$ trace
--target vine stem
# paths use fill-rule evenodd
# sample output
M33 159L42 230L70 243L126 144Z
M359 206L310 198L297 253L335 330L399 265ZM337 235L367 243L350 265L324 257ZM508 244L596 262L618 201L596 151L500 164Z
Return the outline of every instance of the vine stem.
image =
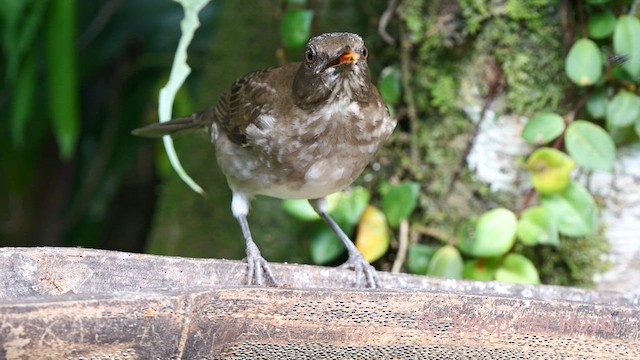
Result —
M409 237L409 222L407 219L403 219L400 223L399 232L399 246L396 258L393 263L391 273L399 273L406 258L408 249Z
M468 156L475 143L481 127L486 117L486 113L498 94L504 80L504 72L500 66L496 66L496 72L490 84L488 94L480 113L479 119L476 124L474 130L470 139L467 143L465 148L459 160L456 168L449 183L449 185L445 194L446 199L452 192L455 185L459 178Z
M410 135L410 158L414 164L419 163L419 121L416 108L413 90L411 84L411 78L412 78L410 61L411 55L411 44L406 33L404 25L400 25L400 40L401 76L402 89L405 95L404 98L407 105L407 113L411 130Z

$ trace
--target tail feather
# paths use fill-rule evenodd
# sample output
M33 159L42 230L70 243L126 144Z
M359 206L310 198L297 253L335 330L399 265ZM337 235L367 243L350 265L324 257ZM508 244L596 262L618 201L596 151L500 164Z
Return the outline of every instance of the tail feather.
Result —
M171 135L184 130L200 128L204 128L206 126L201 122L197 121L196 116L192 116L173 119L169 121L151 124L144 127L138 128L132 131L132 134L137 136L155 138L167 135Z

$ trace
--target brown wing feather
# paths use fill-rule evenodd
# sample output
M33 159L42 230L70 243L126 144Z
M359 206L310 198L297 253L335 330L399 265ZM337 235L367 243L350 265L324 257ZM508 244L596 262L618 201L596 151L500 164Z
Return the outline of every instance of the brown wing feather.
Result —
M270 113L273 108L282 105L284 92L290 91L291 81L300 64L288 64L283 66L274 67L248 74L234 83L229 92L221 96L214 110L215 121L219 126L232 141L243 146L251 145L246 135L246 130L248 126L257 122L258 117L262 114Z
M293 77L300 64L288 64L283 66L275 67L250 73L236 81L228 92L221 95L216 105L191 116L173 119L167 122L152 124L133 131L134 135L150 137L159 137L165 135L171 135L183 130L197 128L204 128L211 129L211 125L215 122L231 141L243 146L250 146L250 140L246 135L246 129L250 124L255 123L261 114L270 113L274 107L287 107L282 103L287 103L285 94L290 88Z

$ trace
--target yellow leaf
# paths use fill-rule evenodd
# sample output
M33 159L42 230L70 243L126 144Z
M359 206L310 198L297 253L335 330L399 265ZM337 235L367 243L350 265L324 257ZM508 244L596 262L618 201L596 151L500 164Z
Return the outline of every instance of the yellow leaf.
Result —
M562 191L569 183L571 171L575 166L575 162L570 157L558 150L551 148L543 147L535 151L526 162L526 166L532 174L532 183L534 188L539 192L543 194L548 194Z
M369 205L364 211L359 222L357 235L355 243L356 246L363 256L368 262L372 262L380 258L387 252L389 245L389 236L386 218L383 212L374 206Z

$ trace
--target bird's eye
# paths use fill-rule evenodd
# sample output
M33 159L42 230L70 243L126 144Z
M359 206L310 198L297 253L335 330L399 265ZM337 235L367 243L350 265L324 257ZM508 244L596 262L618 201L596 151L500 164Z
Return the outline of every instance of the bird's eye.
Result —
M361 51L361 57L366 60L368 55L368 48L367 50L366 46L363 46L362 50Z
M308 48L305 53L305 58L306 62L311 64L312 63L316 60L317 55L315 49L313 48Z

